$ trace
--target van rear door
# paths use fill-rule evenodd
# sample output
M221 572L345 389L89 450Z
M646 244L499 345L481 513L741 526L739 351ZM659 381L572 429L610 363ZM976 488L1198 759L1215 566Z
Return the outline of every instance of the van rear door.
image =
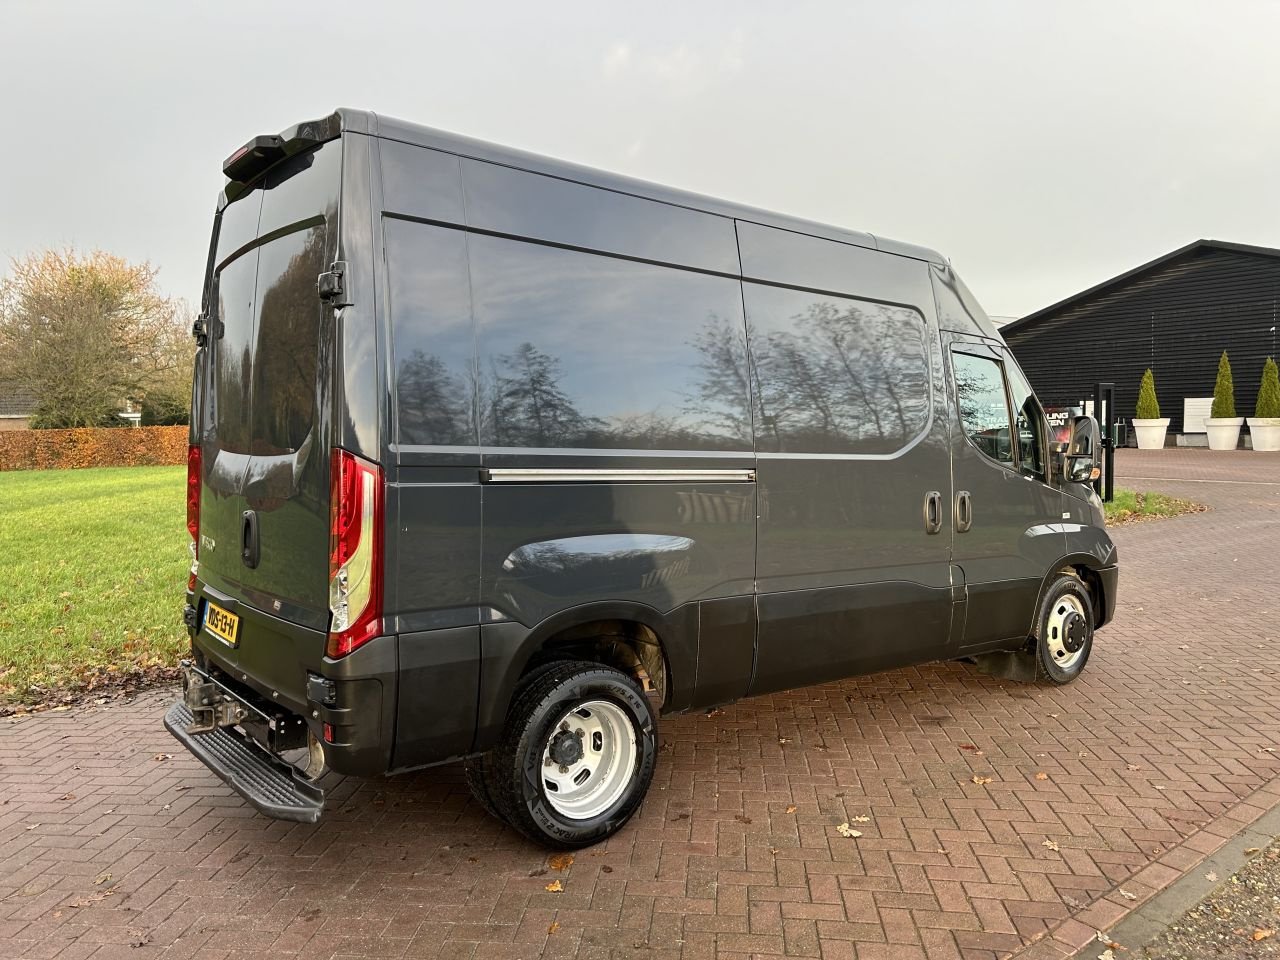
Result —
M331 140L274 166L261 180L227 204L220 215L210 288L213 319L209 325L204 374L206 389L198 432L202 464L198 559L199 578L210 588L198 611L202 632L207 632L208 602L227 601L242 617L237 629L252 633L253 617L244 618L244 606L311 630L328 631L328 588L330 445L324 408L331 371L331 315L317 295L317 278L335 258L342 142ZM234 651L244 637L224 638ZM243 654L222 650L224 658L238 660Z

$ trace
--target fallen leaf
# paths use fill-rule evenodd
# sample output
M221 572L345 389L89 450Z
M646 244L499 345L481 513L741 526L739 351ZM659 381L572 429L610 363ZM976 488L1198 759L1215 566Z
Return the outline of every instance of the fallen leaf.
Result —
M860 823L869 823L872 819L868 816L864 816L860 815L851 818L851 822Z
M569 868L574 862L574 858L573 854L563 853L552 856L548 861L548 866L553 870L559 872L563 872Z
M1127 900L1135 901L1139 898L1136 895L1122 888L1118 889L1118 893Z
M1112 948L1109 947L1101 953L1097 955L1098 960L1115 960L1115 956Z
M1248 848L1244 851L1245 855L1251 855L1255 854L1259 852L1261 848L1257 847L1251 847L1253 848Z
M960 745L960 749L968 751L972 751L976 752L980 750L976 745L969 743L965 743Z
M747 816L739 814L740 815L735 815L735 820L741 823L749 825L753 822L751 818Z
M838 825L837 829L841 836L848 838L857 838L863 835L860 831L851 828L848 822Z
M796 805L792 804L787 806L785 813L790 814L794 814L797 809Z
M106 899L107 897L115 895L116 890L112 889L107 889L76 901L72 901L69 906L75 908L83 908Z
M769 851L773 856L777 856L779 852L779 848L773 847L769 847Z
M1137 771L1141 769L1140 765L1129 763L1131 764L1127 764L1127 770L1132 771Z
M560 928L560 925L558 921L553 921L548 928L548 934L553 934L557 933Z
M778 741L780 745L785 744L791 742L790 738L779 738Z
M1205 874L1204 877L1207 880L1211 882L1215 882L1219 879L1217 873L1212 871Z
M548 892L558 893L564 891L564 886L560 880L555 880L545 885L544 889Z
M972 778L972 782L978 785L985 785L993 782L993 777L974 775Z
M1039 781L1046 781L1049 779L1049 775L1045 772L1041 771L1035 773L1035 779Z
M1256 942L1272 937L1276 933L1275 929L1268 929L1258 928L1253 931L1251 939Z
M610 865L606 864L601 865L601 872L607 874L612 873L613 869Z
M112 879L112 875L109 873L102 873L93 880L94 885L101 885L104 883L108 882Z
M70 801L75 799L75 795L72 793L66 793L56 799L62 801Z
M1055 852L1060 850L1060 846L1055 840L1047 839L1041 843L1044 846Z
M152 761L163 762L173 759L173 755L166 753L159 753L152 757Z

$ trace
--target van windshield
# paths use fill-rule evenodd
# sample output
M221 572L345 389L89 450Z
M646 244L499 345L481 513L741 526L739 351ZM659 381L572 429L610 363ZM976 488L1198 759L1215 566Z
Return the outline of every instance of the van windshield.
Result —
M264 182L228 205L223 211L217 247L216 286L219 324L214 342L212 411L219 447L233 453L269 456L295 453L305 444L315 419L322 306L316 294L316 278L330 261L327 226L336 211L339 182L340 142L333 141L288 161L269 173Z

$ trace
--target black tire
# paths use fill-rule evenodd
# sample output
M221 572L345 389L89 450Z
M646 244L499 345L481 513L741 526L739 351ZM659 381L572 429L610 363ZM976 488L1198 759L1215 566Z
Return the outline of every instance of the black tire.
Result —
M1078 677L1087 663L1092 649L1095 618L1091 595L1083 582L1072 574L1061 574L1054 578L1046 589L1037 614L1034 638L1040 674L1055 684L1066 684Z
M491 754L487 753L467 758L464 762L465 781L473 797L487 814L501 820L505 820L494 799L490 783L491 773L488 768L488 761Z
M513 699L499 743L484 760L484 785L499 816L529 839L553 848L572 849L593 844L617 832L638 809L652 780L657 754L657 722L651 703L635 680L615 668L588 661L561 661L523 683ZM630 769L618 773L626 778L620 794L607 808L585 819L573 819L559 812L549 800L543 774L544 756L559 721L571 710L590 701L604 701L625 717L635 742L635 757Z
M486 813L497 819L505 821L506 817L499 808L495 799L492 785L494 774L492 768L493 750L486 753L466 758L463 762L466 783L473 797ZM553 663L545 663L532 668L517 684L513 699L519 696L521 691L549 669L556 665Z

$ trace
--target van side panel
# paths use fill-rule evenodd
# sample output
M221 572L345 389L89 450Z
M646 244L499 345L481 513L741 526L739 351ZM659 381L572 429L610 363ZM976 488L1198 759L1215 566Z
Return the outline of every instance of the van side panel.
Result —
M752 224L738 224L743 243L744 287L756 402L759 498L758 543L759 640L752 695L945 656L949 649L952 613L949 437L937 332L925 263ZM926 497L936 495L936 530L926 526ZM787 283L831 290L831 295L775 285Z

